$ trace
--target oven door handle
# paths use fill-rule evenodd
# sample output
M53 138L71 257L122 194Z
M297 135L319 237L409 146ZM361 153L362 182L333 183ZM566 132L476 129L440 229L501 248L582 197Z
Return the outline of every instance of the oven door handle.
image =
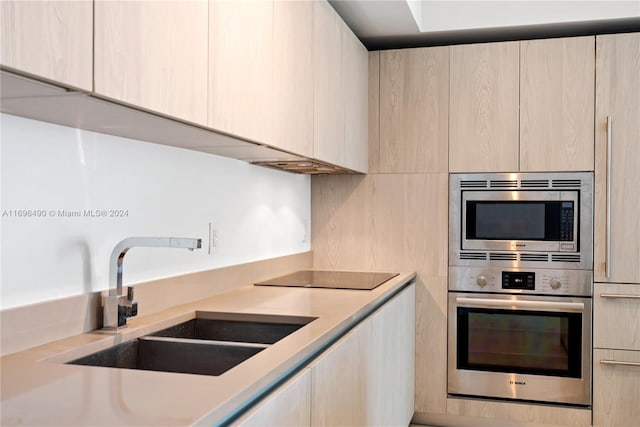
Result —
M567 302L545 301L520 300L498 299L476 298L462 297L456 297L457 306L487 308L506 308L515 310L520 309L537 309L543 311L557 311L580 312L584 311L584 303L580 302Z

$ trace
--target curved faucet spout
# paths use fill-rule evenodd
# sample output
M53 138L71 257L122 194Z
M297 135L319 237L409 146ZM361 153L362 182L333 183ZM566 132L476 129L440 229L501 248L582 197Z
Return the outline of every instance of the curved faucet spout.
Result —
M156 237L129 237L118 243L113 250L110 257L109 268L109 294L105 298L104 306L103 325L104 329L115 330L126 325L126 318L135 316L137 313L137 304L133 300L133 289L129 288L127 296L122 295L122 285L123 263L126 254L132 247L155 247L182 248L192 250L201 248L202 240L194 238Z
M122 295L122 268L124 257L129 250L134 247L154 247L183 248L192 250L201 248L202 239L188 238L160 237L130 237L123 240L116 245L111 254L110 259L109 288L109 295Z

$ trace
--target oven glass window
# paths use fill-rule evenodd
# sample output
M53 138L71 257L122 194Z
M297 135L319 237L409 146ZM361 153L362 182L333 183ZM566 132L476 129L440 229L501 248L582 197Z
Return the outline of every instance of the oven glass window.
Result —
M495 309L467 308L458 308L457 367L462 369L581 378L582 315L578 313L565 313L530 311L510 311Z
M496 240L541 240L565 241L572 239L574 215L573 208L573 202L561 201L476 201L468 200L466 204L466 239Z

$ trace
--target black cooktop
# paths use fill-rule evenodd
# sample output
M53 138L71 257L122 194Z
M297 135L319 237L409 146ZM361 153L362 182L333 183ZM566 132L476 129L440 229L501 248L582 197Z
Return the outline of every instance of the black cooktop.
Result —
M390 279L398 275L400 273L358 272L330 271L308 270L303 270L294 273L260 282L254 285L259 286L303 287L314 288L348 289L361 290L371 290L379 286Z

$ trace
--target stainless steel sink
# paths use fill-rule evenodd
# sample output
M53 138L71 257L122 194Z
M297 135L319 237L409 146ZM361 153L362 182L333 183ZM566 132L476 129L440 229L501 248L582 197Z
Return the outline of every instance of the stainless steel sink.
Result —
M194 319L151 334L151 336L206 340L252 343L272 344L289 335L315 319L311 317L287 316L252 314L208 312L197 312Z
M286 316L208 312L197 312L195 318L149 335L138 338L68 362L69 364L194 374L218 376L236 366L315 319L310 317Z
M266 345L256 346L226 345L208 343L155 339L151 337L142 337L69 362L70 364L132 369L208 375L218 376L266 348Z

